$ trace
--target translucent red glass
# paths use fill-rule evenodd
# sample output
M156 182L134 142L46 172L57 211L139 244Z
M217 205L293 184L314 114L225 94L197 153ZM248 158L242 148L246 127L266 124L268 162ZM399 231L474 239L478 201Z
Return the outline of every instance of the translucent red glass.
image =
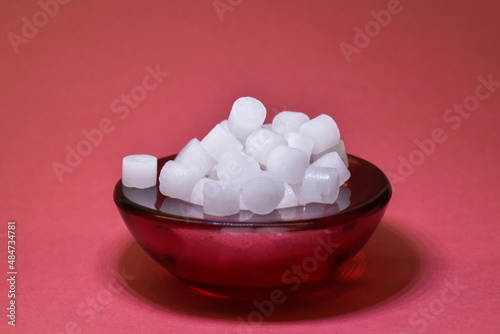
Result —
M339 267L358 252L372 235L383 215L391 196L391 186L383 172L371 163L349 154L349 169L352 176L343 187L341 200L331 205L317 204L278 210L263 216L242 212L238 215L226 217L213 217L204 215L200 206L165 197L155 188L142 190L123 187L120 179L114 190L114 200L124 221L135 239L155 260L172 274L199 291L213 295L235 298L253 298L257 295L278 289L299 294L313 296L316 290L324 288L321 283L334 278ZM159 160L158 171L169 160L176 156L170 156Z

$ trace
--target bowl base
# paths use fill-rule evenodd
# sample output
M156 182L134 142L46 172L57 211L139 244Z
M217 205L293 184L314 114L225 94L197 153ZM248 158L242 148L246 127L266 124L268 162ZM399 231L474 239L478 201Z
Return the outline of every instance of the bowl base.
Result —
M351 283L362 277L366 269L365 257L363 252L360 252L336 268L330 276L321 280L304 282L300 282L290 285L286 285L266 287L225 287L202 284L183 279L180 279L193 291L200 296L222 300L261 301L268 300L279 305L282 301L289 300L305 301L316 300L324 298L335 298L340 296L347 292Z
M328 278L320 281L300 283L301 284L287 286L263 287L225 287L209 286L191 282L186 282L191 289L199 295L211 298L231 300L270 300L277 304L281 304L281 301L292 299L294 300L311 299L328 296L336 294L335 286L337 282L332 278Z

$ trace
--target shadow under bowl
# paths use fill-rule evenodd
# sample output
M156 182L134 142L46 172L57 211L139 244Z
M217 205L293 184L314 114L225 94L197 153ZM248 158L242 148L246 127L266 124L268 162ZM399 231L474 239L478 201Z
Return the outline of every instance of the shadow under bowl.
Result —
M234 299L250 299L262 296L272 296L276 298L285 291L300 298L308 298L327 293L341 265L358 253L371 236L378 225L386 209L392 193L389 181L381 170L367 161L348 154L351 177L341 188L339 198L335 204L323 204L313 203L303 206L276 210L267 215L253 215L247 211L241 211L237 215L222 217L204 215L200 206L163 196L157 186L146 189L136 189L124 187L120 179L114 188L114 200L123 219L131 233L140 246L163 267L201 294ZM158 160L158 172L168 160L175 159L173 155Z

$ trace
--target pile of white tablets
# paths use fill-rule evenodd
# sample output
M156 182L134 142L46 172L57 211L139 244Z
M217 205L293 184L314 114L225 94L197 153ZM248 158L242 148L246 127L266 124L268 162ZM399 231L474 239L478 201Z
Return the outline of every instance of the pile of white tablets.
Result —
M256 214L267 214L276 209L304 205L311 202L332 204L336 201L340 186L349 179L350 173L347 167L347 154L336 123L330 116L323 114L311 119L305 113L284 111L276 115L271 124L264 124L266 117L266 108L259 100L249 97L242 97L235 101L228 118L215 126L201 141L195 138L188 142L175 158L164 165L158 178L160 191L163 195L203 206L203 212L208 215L225 216L236 214L241 210L248 210ZM132 155L124 158L122 181L125 187L146 188L157 185L157 158L149 155Z

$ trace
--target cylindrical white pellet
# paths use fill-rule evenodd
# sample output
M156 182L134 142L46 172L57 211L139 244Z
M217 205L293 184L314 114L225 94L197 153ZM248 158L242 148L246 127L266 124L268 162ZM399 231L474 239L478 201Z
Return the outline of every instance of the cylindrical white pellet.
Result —
M324 203L333 204L337 198L340 184L338 171L334 168L311 166L309 166L306 171L300 189L300 200L301 204L305 204L313 202L316 203Z
M331 152L337 152L346 166L348 167L348 159L344 142L341 138L338 143L332 147L324 151L317 154L312 154L311 156L311 160L314 161L318 160L320 158L324 155Z
M289 147L291 147L299 149L305 152L308 158L309 159L310 159L312 152L312 151L314 144L311 138L303 134L301 134L297 132L291 132L284 135L284 136L287 141Z
M151 155L137 154L139 155L130 155L123 158L122 165L122 184L127 187L132 187L142 189L148 188L156 185L157 175L157 158Z
M209 181L204 184L203 191L204 196L203 203L203 211L205 214L217 216L227 216L236 214L239 212L240 190L239 186L234 183L225 184L220 181Z
M232 109L228 118L228 128L234 136L241 139L245 139L254 131L262 126L265 120L267 111L264 105L257 99L250 97L241 97L234 102Z
M291 132L297 132L302 124L310 120L306 114L300 112L286 111L282 111L273 118L272 126L272 130L276 133L284 135Z
M204 197L203 190L205 183L209 182L213 180L206 177L201 179L195 184L195 185L192 191L190 201L191 203L199 205L203 205L203 199Z
M298 132L308 136L312 139L314 144L313 148L312 153L317 154L322 152L328 149L337 144L340 139L340 134L337 125L333 119L329 115L322 114L311 120L302 124Z
M270 130L261 128L249 135L246 141L245 150L246 153L256 159L259 163L263 165L267 165L267 158L272 149L279 145L287 145L287 142L284 136L277 134Z
M216 160L211 156L208 153L203 147L198 139L194 138L187 143L186 145L178 154L174 160L182 163L186 165L195 166L200 170L200 178L206 175L216 163Z
M235 151L229 151L222 154L217 165L217 173L218 179L225 183L236 182L241 188L251 178L260 172L260 165L254 158L241 151L233 150Z
M159 180L159 191L165 196L181 199L190 202L192 191L196 183L200 180L198 167L193 166L189 166L173 160L169 160L163 167L160 173Z
M284 182L277 176L271 172L267 171L263 171L246 183L241 192L241 197L246 207L253 213L262 215L270 213L274 210L284 197L285 189Z
M323 167L336 168L339 174L339 180L340 184L344 184L350 177L350 173L348 169L337 152L331 152L324 155L320 158L312 163L311 166Z
M305 170L309 165L309 160L306 154L302 150L282 145L279 145L270 152L267 159L267 170L272 172L279 176L284 182L291 184L296 184L301 182L303 178Z
M208 154L213 158L218 161L221 155L227 151L236 150L242 150L243 146L237 138L233 134L220 124L218 124L201 140L201 144Z

